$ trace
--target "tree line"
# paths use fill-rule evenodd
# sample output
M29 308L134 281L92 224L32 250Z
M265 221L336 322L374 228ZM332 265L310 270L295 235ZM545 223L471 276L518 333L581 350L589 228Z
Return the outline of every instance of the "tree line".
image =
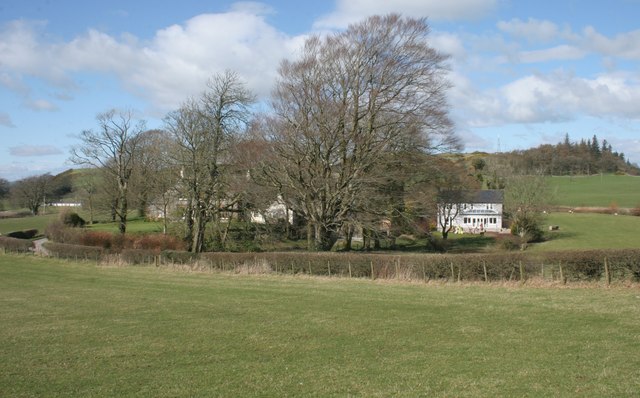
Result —
M640 168L625 158L625 154L614 149L606 139L600 141L596 135L589 139L582 139L578 142L572 141L567 133L564 140L554 145L549 144L541 145L535 148L495 154L489 156L511 163L516 173L526 175L542 172L548 175L587 175L605 173L621 173L635 175L640 175Z

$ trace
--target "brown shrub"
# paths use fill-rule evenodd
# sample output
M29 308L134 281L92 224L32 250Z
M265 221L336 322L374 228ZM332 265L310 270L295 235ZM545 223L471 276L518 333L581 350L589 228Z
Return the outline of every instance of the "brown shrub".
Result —
M133 249L153 250L158 252L168 250L180 251L185 249L185 243L176 237L171 235L155 234L147 234L135 238L133 245Z

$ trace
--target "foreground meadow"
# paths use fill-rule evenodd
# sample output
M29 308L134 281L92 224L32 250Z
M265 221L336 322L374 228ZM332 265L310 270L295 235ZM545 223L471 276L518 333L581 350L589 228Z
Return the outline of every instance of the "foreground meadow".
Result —
M187 273L164 269L101 267L27 256L0 255L0 396L454 396L631 396L640 391L640 292L634 288L546 288L441 284L400 284L353 280Z

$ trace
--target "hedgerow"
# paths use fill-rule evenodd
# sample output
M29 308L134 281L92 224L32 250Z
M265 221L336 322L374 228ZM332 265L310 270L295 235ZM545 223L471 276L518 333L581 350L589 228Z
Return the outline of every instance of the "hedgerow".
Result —
M32 241L28 240L9 237L4 236L0 236L0 247L5 251L19 253L23 253L28 252L34 248L34 244Z

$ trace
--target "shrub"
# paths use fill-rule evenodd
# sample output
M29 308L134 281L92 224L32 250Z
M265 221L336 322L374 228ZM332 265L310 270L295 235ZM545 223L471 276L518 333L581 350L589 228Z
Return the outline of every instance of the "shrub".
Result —
M120 257L123 262L134 265L138 264L153 263L155 260L156 254L153 250L135 249L125 249L120 253Z
M0 236L0 247L7 251L21 253L27 252L33 249L34 245L33 241L9 237Z
M51 242L47 242L42 246L53 255L60 258L79 259L89 259L98 260L102 258L105 252L103 248L97 247Z
M76 213L74 212L69 211L65 211L60 214L60 219L64 225L71 227L82 227L86 224L85 220Z
M630 210L630 215L640 217L640 204Z
M6 235L9 237L19 239L31 239L35 237L37 235L38 231L37 229L30 229L32 230L10 232Z
M64 225L62 221L54 221L49 223L45 229L45 237L52 241L60 243L66 243L73 244L78 242L81 231L77 229L74 229Z
M110 249L112 246L113 235L111 233L103 231L84 231L78 235L76 243L81 245L88 246L101 247L105 249Z

